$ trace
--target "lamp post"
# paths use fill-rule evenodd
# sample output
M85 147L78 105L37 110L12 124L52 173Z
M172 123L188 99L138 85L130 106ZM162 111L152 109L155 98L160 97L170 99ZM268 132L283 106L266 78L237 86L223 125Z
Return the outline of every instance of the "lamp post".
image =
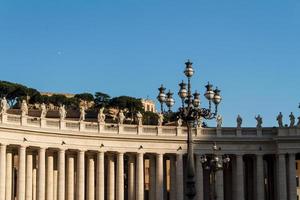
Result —
M213 148L213 153L211 156L210 160L208 160L206 155L202 155L200 160L202 164L207 171L208 169L210 173L211 183L210 181L211 186L210 195L210 200L216 200L217 198L216 190L215 186L216 182L216 173L219 171L224 169L224 167L228 166L231 160L230 159L228 155L219 155L217 152L219 149L216 144L217 143L214 143Z
M218 106L221 101L220 91L217 87L215 90L209 82L206 86L206 91L204 95L208 101L209 107L207 108L201 108L200 94L196 91L193 95L192 93L191 78L195 72L192 66L193 63L188 60L185 64L186 65L184 73L188 80L187 85L183 80L179 85L179 90L178 94L181 100L181 106L177 112L177 116L186 124L188 133L187 143L188 145L187 171L186 184L186 196L191 200L193 200L196 194L195 181L194 151L193 148L193 139L192 130L201 118L208 119L213 119L216 117L218 110ZM169 91L166 95L165 92L166 88L162 85L159 89L159 93L157 98L161 105L161 113L164 112L163 108L163 104L166 104L169 109L169 113L171 111L171 107L175 104L175 102L172 95L174 94ZM213 111L212 104L214 104L214 109Z

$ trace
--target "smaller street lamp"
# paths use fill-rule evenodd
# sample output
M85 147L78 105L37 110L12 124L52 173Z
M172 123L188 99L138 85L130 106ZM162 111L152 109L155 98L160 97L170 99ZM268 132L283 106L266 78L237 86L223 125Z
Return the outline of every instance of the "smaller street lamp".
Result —
M215 200L217 199L216 188L215 190L216 178L216 173L224 169L224 167L228 167L228 166L230 162L231 161L229 156L227 155L220 155L216 152L220 150L219 149L216 144L217 143L214 143L213 148L213 153L210 158L208 160L206 155L202 155L200 159L201 162L204 168L205 169L209 171L210 176L211 180L210 184L211 188L210 196L210 200Z

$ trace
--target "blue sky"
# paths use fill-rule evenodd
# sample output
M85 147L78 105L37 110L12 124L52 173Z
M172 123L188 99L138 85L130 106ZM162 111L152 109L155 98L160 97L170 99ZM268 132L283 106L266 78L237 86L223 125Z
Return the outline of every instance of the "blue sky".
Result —
M254 115L261 114L264 118L264 126L276 126L276 116L279 111L283 112L287 124L289 112L293 111L298 117L300 113L297 107L300 100L300 39L300 1L296 0L256 0L250 1L230 0L226 1L216 0L194 0L189 1L173 0L139 0L81 1L53 0L49 1L33 0L0 0L0 79L24 84L42 91L47 91L73 93L103 91L113 96L126 95L138 97L149 97L153 99L157 96L157 89L162 83L176 94L178 90L178 84L183 78L184 63L189 57L193 62L196 73L193 79L193 87L203 94L205 84L208 80L222 89L223 102L220 106L220 111L224 118L224 126L234 126L237 113L243 116L245 126L255 126ZM202 96L202 104L205 105L205 100Z

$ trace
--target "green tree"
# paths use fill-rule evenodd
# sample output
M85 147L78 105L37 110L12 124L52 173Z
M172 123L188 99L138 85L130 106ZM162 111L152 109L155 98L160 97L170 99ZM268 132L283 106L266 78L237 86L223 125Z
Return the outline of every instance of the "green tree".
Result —
M81 94L76 94L74 97L80 100L87 101L89 102L94 101L94 96L90 93L79 93Z
M109 104L110 98L111 97L107 94L100 92L96 92L95 95L94 101L96 109L97 108L105 107Z
M129 111L130 112L135 112L139 111L143 112L143 105L140 99L138 99L133 97L125 96L119 96L121 97L116 97L112 98L109 102L109 106L114 107L116 107L120 109L125 109L126 107Z
M148 125L157 125L158 123L158 114L153 112L147 111L145 113L144 111L143 118L143 124Z
M51 103L56 106L65 105L66 105L66 104L68 100L68 99L65 95L59 94L53 94L53 95L49 97L49 103Z

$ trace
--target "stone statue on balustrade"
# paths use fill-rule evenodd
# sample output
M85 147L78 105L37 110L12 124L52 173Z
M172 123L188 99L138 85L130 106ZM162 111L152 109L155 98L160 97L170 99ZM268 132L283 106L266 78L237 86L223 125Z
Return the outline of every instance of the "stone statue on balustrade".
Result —
M45 103L42 103L41 106L41 113L40 118L44 119L45 118L46 118L47 113L47 109Z
M138 125L142 125L142 122L143 116L139 110L136 115L137 123Z
M263 120L261 116L259 115L255 117L255 118L257 122L257 126L255 127L259 128L262 128Z
M203 126L202 117L198 117L200 118L196 121L196 124L197 128L202 128Z
M105 109L103 106L101 109L100 107L97 118L99 123L105 123L105 119L106 117L104 113L104 109Z
M295 117L292 111L290 115L289 114L290 122L290 126L291 128L295 126Z
M1 114L6 114L8 109L9 109L9 107L8 103L6 99L6 97L3 97L1 100Z
M65 108L65 105L61 105L59 108L60 121L61 120L65 120L67 112Z
M276 119L278 121L278 125L281 129L283 126L283 116L281 112L280 112Z
M237 128L241 128L242 126L243 119L242 118L239 114L237 117L237 121L236 119L237 123Z
M86 106L82 105L80 107L80 121L84 121L85 119L86 112L85 111L85 107Z
M221 128L222 127L223 119L221 115L217 115L216 119L217 123L217 128Z
M163 113L159 113L158 116L158 126L162 126L163 125L164 117Z
M300 116L298 117L297 128L300 128Z
M125 120L126 117L125 116L123 110L120 110L118 114L118 122L119 124L123 124Z
M182 119L179 117L177 121L177 127L181 127L182 125Z
M22 100L21 107L21 116L27 116L28 114L28 106L26 100Z

